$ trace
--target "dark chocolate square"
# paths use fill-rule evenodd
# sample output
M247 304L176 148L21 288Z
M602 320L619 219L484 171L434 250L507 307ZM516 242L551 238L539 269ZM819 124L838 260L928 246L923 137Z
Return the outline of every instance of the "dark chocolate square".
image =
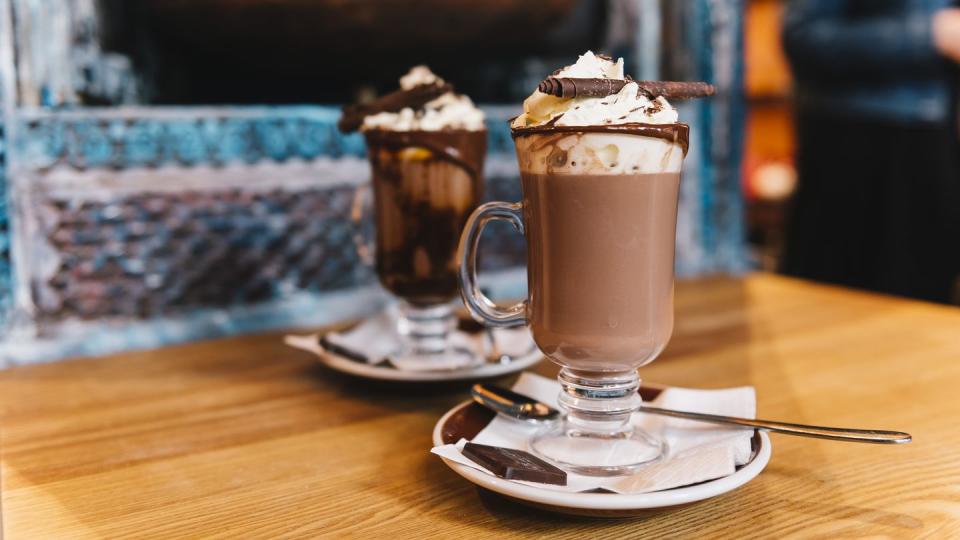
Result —
M507 479L519 480L558 485L566 485L567 481L566 472L525 451L471 443L466 443L462 451L464 455L499 477Z

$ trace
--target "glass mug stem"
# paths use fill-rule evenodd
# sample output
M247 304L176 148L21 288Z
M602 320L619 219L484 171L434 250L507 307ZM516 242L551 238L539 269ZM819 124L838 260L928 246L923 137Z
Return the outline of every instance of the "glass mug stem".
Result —
M449 304L442 304L431 306L417 306L406 301L401 301L398 306L399 312L397 324L398 333L402 341L403 350L408 354L423 355L437 355L450 352L451 345L450 334L457 328L457 320L453 307Z
M630 419L642 402L639 392L639 378L636 370L624 372L583 374L564 367L557 376L562 388L557 403L566 414L563 423L540 432L529 444L533 453L558 465L567 470L593 476L612 476L630 473L662 457L667 449L663 442L634 427Z
M585 430L608 433L621 432L629 428L629 421L632 413L638 409L642 401L638 393L640 381L636 370L623 373L605 373L586 376L564 367L560 372L558 378L562 389L558 399L559 407L568 413L568 422Z

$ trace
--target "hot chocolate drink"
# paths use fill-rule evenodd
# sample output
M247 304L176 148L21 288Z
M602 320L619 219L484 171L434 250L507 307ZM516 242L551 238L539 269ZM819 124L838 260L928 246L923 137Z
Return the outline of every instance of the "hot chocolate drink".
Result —
M626 371L643 364L657 356L669 340L673 324L673 271L676 212L680 173L551 176L525 173L522 178L524 195L524 221L528 231L530 304L529 323L536 342L545 355L571 369L586 371Z
M454 369L482 363L483 355L455 344L451 334L457 323L452 302L457 296L456 251L461 230L470 213L480 204L483 188L482 170L486 147L486 132L483 114L467 96L455 93L452 86L423 66L416 66L400 79L400 88L371 102L346 106L338 124L343 131L360 130L365 135L371 167L376 231L375 266L381 284L400 300L397 304L396 336L400 345L389 357L406 360L404 366L419 365L421 369Z
M516 133L524 197L523 210L528 249L528 284L530 292L526 316L538 346L550 358L571 370L595 372L625 372L656 358L671 337L673 317L673 272L676 219L681 165L687 134L686 126L675 124L664 126L621 126L532 130Z
M511 123L522 180L522 204L495 202L483 205L469 218L460 247L462 294L473 316L497 327L528 323L539 349L561 367L558 405L568 413L561 424L541 432L529 443L531 451L569 470L596 475L622 474L658 458L664 450L660 441L634 428L629 419L639 405L637 368L653 360L667 344L673 328L674 249L681 170L690 132L664 96L684 98L706 95L714 91L710 84L661 81L635 81L623 75L623 61L586 53L575 63L549 76L524 103L524 112ZM493 220L506 220L525 232L528 249L528 299L523 303L499 309L478 290L476 279L476 251L483 226Z
M376 241L376 271L382 285L395 295L417 305L432 305L452 300L457 296L456 249L463 226L470 213L479 205L483 192L482 169L486 146L486 132L461 130L398 132L378 129L365 132L372 172L372 182L375 194Z

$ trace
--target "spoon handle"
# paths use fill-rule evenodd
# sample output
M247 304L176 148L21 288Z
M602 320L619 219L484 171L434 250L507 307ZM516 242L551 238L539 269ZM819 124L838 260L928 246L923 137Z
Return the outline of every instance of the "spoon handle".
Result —
M655 407L641 406L640 412L719 424L729 424L753 428L765 431L791 435L843 441L879 444L899 444L912 442L911 434L895 431L852 429L832 427L815 426L757 419L751 419L665 409Z

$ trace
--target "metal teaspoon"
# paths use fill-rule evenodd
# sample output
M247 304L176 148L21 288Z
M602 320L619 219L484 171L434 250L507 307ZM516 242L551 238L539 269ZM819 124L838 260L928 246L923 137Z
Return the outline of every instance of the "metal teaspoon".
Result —
M657 408L643 405L639 408L639 412L718 424L733 425L776 433L840 441L882 444L899 444L912 442L911 434L896 431L852 429L844 428L815 426L757 419L751 419ZM559 411L530 397L491 384L475 384L470 391L474 401L504 415L523 420L534 421L552 421L561 417Z

